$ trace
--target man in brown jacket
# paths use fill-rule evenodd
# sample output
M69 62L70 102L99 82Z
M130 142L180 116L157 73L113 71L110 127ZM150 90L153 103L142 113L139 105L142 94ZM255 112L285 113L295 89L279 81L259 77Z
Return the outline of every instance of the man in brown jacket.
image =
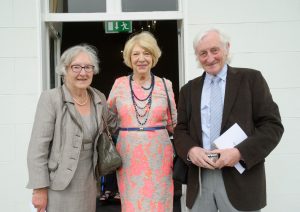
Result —
M187 188L186 205L193 212L218 212L258 211L266 205L266 184L264 162L266 158L279 142L284 130L282 125L278 107L272 98L268 85L260 72L256 70L244 68L237 68L229 66L229 52L230 44L226 36L216 29L210 29L196 36L194 43L194 49L198 60L204 71L203 75L193 80L182 88L179 95L178 112L178 120L174 135L176 152L189 166ZM213 145L213 135L212 128L218 128L217 124L210 121L216 115L214 109L215 103L211 103L212 78L218 78L217 84L221 98L221 110L218 136L237 123L248 136L244 141L232 148L222 149L216 149ZM240 162L245 170L241 175L233 166ZM216 153L220 156L216 162L207 156L212 153Z

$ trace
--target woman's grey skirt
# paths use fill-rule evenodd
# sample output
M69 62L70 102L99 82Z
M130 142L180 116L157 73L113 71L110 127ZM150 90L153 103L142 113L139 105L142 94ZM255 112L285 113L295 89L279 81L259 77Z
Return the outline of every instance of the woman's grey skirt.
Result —
M77 168L72 179L70 183L66 189L61 191L56 191L49 189L48 194L48 201L47 212L96 212L96 202L97 188L96 181L93 174L93 165L92 160L93 152L93 148L89 149L85 149L83 148L80 153L80 157Z

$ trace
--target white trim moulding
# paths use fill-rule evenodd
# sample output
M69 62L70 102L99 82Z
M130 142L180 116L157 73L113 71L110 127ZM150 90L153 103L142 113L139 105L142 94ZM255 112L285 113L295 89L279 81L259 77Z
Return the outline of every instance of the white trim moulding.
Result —
M137 12L115 13L49 13L45 14L44 18L44 22L77 22L100 21L129 20L182 20L183 16L182 12L174 11L176 12L160 12L154 11L156 12Z

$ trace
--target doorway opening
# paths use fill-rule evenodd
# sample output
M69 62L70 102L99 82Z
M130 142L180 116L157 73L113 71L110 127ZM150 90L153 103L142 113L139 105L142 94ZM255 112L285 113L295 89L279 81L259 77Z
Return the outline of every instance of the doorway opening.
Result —
M178 35L178 24L177 20L163 20L161 21L156 21L154 25L152 21L132 21L132 33L110 33L106 34L105 31L104 22L64 22L62 27L61 48L61 52L74 45L85 43L95 46L98 50L98 54L100 61L100 73L94 76L92 86L98 89L106 95L107 98L115 79L118 77L131 74L132 70L123 63L122 51L126 42L131 34L146 30L151 32L157 40L158 44L162 51L162 55L157 64L153 69L153 74L171 80L173 87L176 102L177 102L179 93L179 82Z

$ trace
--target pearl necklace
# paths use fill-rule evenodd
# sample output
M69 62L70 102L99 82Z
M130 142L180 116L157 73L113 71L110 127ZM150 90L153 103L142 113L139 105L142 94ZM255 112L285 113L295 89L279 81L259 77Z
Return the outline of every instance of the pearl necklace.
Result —
M79 106L83 106L87 104L89 98L88 97L88 93L86 90L86 94L85 99L82 104L81 102L80 104L79 99L77 99L77 98L72 96L73 99L75 103L79 105Z

